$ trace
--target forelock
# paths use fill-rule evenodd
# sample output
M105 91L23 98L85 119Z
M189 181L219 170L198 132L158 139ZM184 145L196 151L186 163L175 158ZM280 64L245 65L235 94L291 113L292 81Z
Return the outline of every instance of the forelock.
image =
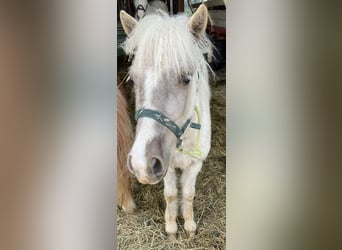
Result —
M188 18L184 15L178 15L173 17L158 15L150 15L144 17L137 25L123 45L126 54L130 55L134 55L134 60L133 64L140 69L148 67L158 72L166 71L177 75L184 73L191 72L201 63L206 63L203 54L211 52L212 46L210 42L205 35L200 39L195 38L191 33L188 27Z

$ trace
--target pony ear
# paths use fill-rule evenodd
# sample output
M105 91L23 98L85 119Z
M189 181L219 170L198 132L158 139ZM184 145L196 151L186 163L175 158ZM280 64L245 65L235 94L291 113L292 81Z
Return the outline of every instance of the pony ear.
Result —
M196 11L191 17L189 21L189 23L190 31L197 37L201 37L204 33L206 29L208 18L208 11L205 5L203 4L201 4L199 8Z
M132 31L133 30L137 23L137 21L127 13L123 10L121 10L120 13L120 17L121 23L126 34L129 36L129 35Z

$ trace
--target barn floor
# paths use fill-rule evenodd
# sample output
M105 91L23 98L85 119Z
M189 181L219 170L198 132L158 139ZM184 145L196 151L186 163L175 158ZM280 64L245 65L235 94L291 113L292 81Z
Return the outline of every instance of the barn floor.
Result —
M210 82L212 94L211 105L212 127L212 139L211 150L208 157L204 163L202 170L198 176L196 184L196 194L194 202L194 216L198 226L197 235L192 238L188 238L184 229L184 221L180 213L177 220L178 228L177 240L172 240L167 238L164 228L164 216L165 202L163 196L163 183L161 182L155 185L142 185L133 179L133 196L138 208L135 214L127 214L118 208L117 217L117 243L118 249L161 249L165 250L170 249L225 249L226 233L226 93L226 88L225 84L226 78L225 70L225 66L216 72L216 79ZM133 98L130 83L124 85L131 107L131 118L133 109ZM118 77L122 80L125 75L126 69L119 69Z

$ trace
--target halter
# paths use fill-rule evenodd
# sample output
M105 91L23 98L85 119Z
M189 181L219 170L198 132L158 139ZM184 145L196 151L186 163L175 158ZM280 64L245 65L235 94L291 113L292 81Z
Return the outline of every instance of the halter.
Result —
M145 117L153 119L169 129L175 135L177 139L177 143L176 145L179 150L184 151L180 147L182 143L182 139L181 138L188 126L192 127L191 128L200 130L201 126L201 124L199 123L195 123L191 122L191 118L187 119L185 123L184 123L182 127L180 127L174 122L169 118L161 113L155 110L147 109L143 108L138 110L135 114L135 118L136 122L140 117ZM197 107L195 107L195 110L199 118L199 113Z
M148 5L147 3L146 8L146 10L142 4L139 4L138 6L137 4L136 11L140 10L144 11L144 14L146 12Z

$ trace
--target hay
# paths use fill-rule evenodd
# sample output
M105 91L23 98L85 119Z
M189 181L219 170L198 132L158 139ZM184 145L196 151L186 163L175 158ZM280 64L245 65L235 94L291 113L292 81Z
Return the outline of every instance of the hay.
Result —
M170 249L225 249L226 231L226 143L226 119L225 70L224 68L216 72L217 77L216 81L211 82L212 99L211 104L212 126L212 143L210 152L197 179L196 188L196 195L194 201L194 217L198 227L196 236L192 238L188 238L184 229L184 221L180 213L177 219L178 229L177 240L171 240L166 237L164 226L164 216L165 202L163 196L163 183L161 182L155 185L143 185L134 180L133 183L133 195L137 205L138 209L135 214L127 214L120 210L117 213L117 243L118 249L161 249L165 250ZM131 118L133 118L134 103L131 83L125 83L126 93L130 96L128 101L130 108ZM126 68L119 72L119 78L123 78L127 70Z

